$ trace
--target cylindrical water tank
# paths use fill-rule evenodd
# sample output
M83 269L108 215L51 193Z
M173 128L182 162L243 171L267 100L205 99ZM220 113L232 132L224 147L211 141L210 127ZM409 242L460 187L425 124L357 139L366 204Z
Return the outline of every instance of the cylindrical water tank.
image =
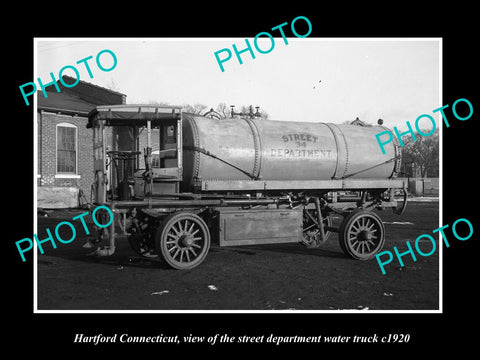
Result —
M294 122L250 119L214 119L183 113L183 189L190 189L195 179L208 180L247 180L251 179L274 180L317 180L340 179L346 177L368 179L387 179L393 177L400 160L398 151L392 141L384 147L387 154L383 154L375 136L386 128L377 126L340 125L328 123Z

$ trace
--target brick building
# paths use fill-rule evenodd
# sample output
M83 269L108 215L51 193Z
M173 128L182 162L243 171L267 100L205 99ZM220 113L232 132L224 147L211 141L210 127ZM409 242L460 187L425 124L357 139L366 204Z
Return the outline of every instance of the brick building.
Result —
M82 190L89 200L91 185L94 181L93 176L92 130L86 128L88 113L97 105L114 105L126 103L126 95L82 81L72 88L66 88L59 80L58 85L61 91L57 92L54 85L46 88L48 97L46 99L41 91L37 92L37 136L38 140L37 155L37 207L48 208L75 207L79 204L79 190ZM72 84L77 80L64 75L63 79L66 84ZM106 142L112 143L112 135L110 131L106 135Z

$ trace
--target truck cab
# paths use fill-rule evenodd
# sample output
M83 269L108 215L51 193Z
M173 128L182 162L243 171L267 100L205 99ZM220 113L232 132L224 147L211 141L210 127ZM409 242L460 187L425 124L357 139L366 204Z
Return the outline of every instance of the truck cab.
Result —
M95 107L89 114L87 127L93 129L94 183L92 187L92 199L94 203L100 205L110 201L121 200L138 200L158 194L178 193L182 179L182 108L177 106L135 105L105 105Z

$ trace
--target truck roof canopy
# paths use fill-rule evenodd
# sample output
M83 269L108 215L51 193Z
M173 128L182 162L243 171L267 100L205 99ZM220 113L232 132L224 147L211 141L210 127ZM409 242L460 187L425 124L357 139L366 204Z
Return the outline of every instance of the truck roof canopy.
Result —
M87 128L92 128L94 121L102 120L106 120L105 125L110 126L146 126L147 120L151 121L154 126L166 121L174 121L180 118L182 111L182 106L138 105L130 105L106 105L96 106L88 115L88 119Z

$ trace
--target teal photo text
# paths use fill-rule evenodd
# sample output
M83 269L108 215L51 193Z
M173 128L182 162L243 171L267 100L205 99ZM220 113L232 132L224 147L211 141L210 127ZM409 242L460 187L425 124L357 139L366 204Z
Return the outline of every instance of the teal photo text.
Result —
M77 233L74 225L68 221L62 221L55 226L54 233L58 242L66 244L73 242L75 240ZM95 208L93 211L91 216L94 224L99 228L105 228L111 225L113 221L113 214L110 208L102 205ZM15 243L23 262L27 261L24 254L33 249L33 240L29 238L24 238ZM54 238L50 229L46 228L47 237L41 240L39 239L37 234L34 234L33 236L41 254L44 254L43 244L49 242L50 242L53 248L57 248ZM72 218L72 220L79 220L83 226L86 235L90 235L90 232L84 218L90 213L86 212ZM71 233L69 239L60 237L60 230L62 227L65 229L69 228ZM101 217L106 218L107 213L110 220L106 221ZM105 210L99 214L96 213L101 209ZM103 223L99 222L99 217Z
M405 264L402 258L410 256L413 262L417 262L417 257L415 254L425 257L431 256L437 250L437 245L434 237L429 234L423 234L417 237L413 245L408 241L406 241L407 250L400 252L396 246L393 247L394 253L390 251L386 251L376 254L376 258L383 276L386 274L385 265L390 264L394 260L394 254L398 261L400 267L404 267ZM467 218L460 218L453 223L451 227L451 231L456 239L462 241L469 240L472 236L474 231L472 223ZM432 230L432 234L440 233L447 248L451 247L444 230L450 227L448 224Z
M416 135L412 126L408 120L406 123L408 130L404 132L400 132L396 126L393 126L394 134L389 130L376 134L376 138L383 154L386 154L384 146L393 141L394 135L397 137L400 147L405 145L402 140L402 136L411 135L413 142L417 140ZM463 121L470 119L473 114L473 105L468 99L460 98L454 102L451 108L453 114L456 119ZM418 116L414 125L417 134L424 137L432 135L436 130L436 124L434 119L431 115L423 114ZM448 104L432 111L433 113L440 112L440 113L447 128L451 126L443 109L449 108ZM419 123L426 124L431 123L432 129L425 133L420 127ZM461 108L460 115L458 108Z
M61 83L61 84L67 88L73 88L80 82L80 72L74 65L65 65L59 70L58 79ZM114 52L105 48L97 54L95 61L97 66L101 71L106 72L112 71L117 65L117 58ZM44 83L41 78L37 78L38 84L45 98L49 98L45 88L53 85L58 93L62 92L53 72L50 72L50 78L48 83ZM28 82L19 86L20 91L27 106L31 105L27 98L37 92L37 85L33 82ZM76 62L77 65L83 65L91 79L95 77L88 61L94 58L90 55ZM64 72L68 70L71 71L75 74L76 81L71 84L66 83L62 77ZM111 58L110 61L106 61L107 56Z
M240 45L232 44L233 54L229 48L223 48L213 53L222 73L225 72L224 63L230 60L234 54L240 65L243 64L242 54L248 53L252 59L256 58L254 50L254 47L257 53L264 54L270 53L275 48L275 38L268 32L260 32L253 38L253 47L249 40L250 39L245 39L245 45ZM309 19L304 16L298 16L292 20L290 27L291 31L296 38L303 38L309 36L312 31L312 25ZM284 29L284 27L288 25L288 21L273 27L269 30L276 31L277 29L282 37L284 45L289 45ZM269 44L260 46L258 41L261 37L269 39ZM297 31L301 27L301 34ZM303 23L302 26L298 24Z

